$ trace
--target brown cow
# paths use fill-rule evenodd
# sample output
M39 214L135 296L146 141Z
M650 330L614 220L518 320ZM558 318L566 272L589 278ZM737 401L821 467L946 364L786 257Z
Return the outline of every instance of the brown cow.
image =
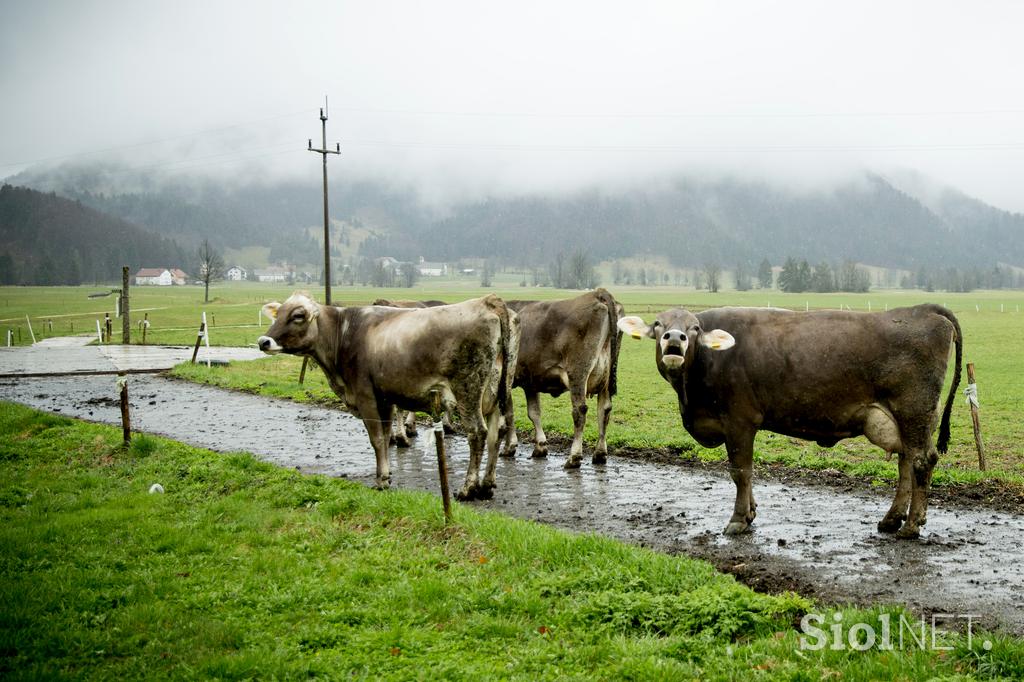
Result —
M382 488L389 486L388 442L394 407L432 412L435 394L440 396L443 408L458 410L469 440L470 458L465 483L457 495L461 499L490 498L494 486L499 422L510 401L511 382L517 356L519 329L518 317L494 294L454 305L420 309L402 309L382 306L348 307L321 306L303 293L295 293L284 304L272 303L263 308L276 321L257 344L266 354L282 352L310 357L319 364L334 391L364 423L377 458L376 484ZM489 451L486 472L480 481L479 469L484 443Z
M396 408L393 423L393 431L389 439L399 447L407 448L411 446L410 438L417 435L416 412ZM425 308L446 305L444 301L436 300L417 301L413 300L401 300L378 298L371 304L374 305L403 308ZM445 433L451 434L455 432L449 412L445 412L442 418L442 422Z
M565 468L580 467L582 451L582 435L586 420L588 396L598 395L598 418L599 440L591 462L598 464L605 463L607 454L606 431L612 408L611 398L616 394L617 365L621 336L615 326L622 309L607 290L600 288L574 298L555 301L509 301L508 305L520 314L521 340L514 385L524 389L528 414L535 427L534 457L547 456L547 440L541 422L540 392L558 396L566 391L570 392L574 430L573 440ZM510 410L506 415L507 433L503 455L513 455L519 443Z
M620 319L619 328L637 338L654 338L657 370L675 388L684 428L704 447L716 447L724 443L737 493L733 514L724 532L731 534L747 531L757 512L751 488L753 444L756 431L763 430L809 440L828 448L842 439L862 435L888 453L899 452L899 482L893 504L877 528L904 537L917 537L926 519L928 490L937 454L947 452L951 408L961 375L962 337L958 321L950 311L934 304L873 313L825 311L799 312L775 309L725 308L708 310L695 315L680 308L661 313L650 326L634 315ZM954 377L940 418L939 407L951 344L955 346ZM930 440L938 424L937 448Z

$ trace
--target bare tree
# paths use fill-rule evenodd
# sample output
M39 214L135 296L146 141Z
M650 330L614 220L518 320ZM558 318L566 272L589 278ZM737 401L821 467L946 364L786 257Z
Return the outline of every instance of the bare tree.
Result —
M209 290L210 282L222 279L225 275L225 264L222 256L219 251L210 246L208 240L204 239L197 253L197 270L200 281L204 283L204 302L209 303Z
M714 263L707 263L705 266L704 271L707 281L707 287L710 293L715 293L719 292L721 267Z
M480 287L488 288L492 286L492 276L494 267L490 259L485 259L481 270L480 281Z
M595 268L587 252L581 249L577 249L572 255L569 264L569 270L566 282L562 283L566 288L581 289L587 289L595 287L597 279Z

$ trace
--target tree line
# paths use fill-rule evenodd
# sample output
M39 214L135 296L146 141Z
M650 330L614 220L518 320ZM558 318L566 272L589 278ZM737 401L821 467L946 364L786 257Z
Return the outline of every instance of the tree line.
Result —
M7 184L0 187L0 285L73 285L121 280L121 266L185 268L192 261L184 250L174 241L149 232L123 220L109 216L69 199Z

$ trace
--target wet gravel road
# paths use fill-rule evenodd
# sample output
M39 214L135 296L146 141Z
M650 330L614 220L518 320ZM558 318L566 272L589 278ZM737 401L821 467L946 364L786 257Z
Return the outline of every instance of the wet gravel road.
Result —
M734 486L725 474L611 456L607 465L593 467L586 458L581 471L563 471L564 454L553 451L546 460L529 459L530 443L526 442L517 458L500 460L494 500L470 504L576 531L595 532L662 550L703 557L762 590L794 589L828 602L903 603L919 614L978 614L983 625L1024 635L1024 540L1020 516L932 503L924 537L919 541L899 541L876 532L875 525L891 502L891 491L848 493L825 487L755 480L758 514L753 533L731 539L720 535L731 512ZM373 484L374 458L361 422L340 411L253 396L151 376L137 376L129 384L134 428L220 451L248 451L271 463ZM0 380L0 398L97 422L120 423L113 376L71 378ZM436 461L431 433L424 428L411 449L391 451L393 486L438 492ZM447 438L453 488L461 483L468 454L464 438Z

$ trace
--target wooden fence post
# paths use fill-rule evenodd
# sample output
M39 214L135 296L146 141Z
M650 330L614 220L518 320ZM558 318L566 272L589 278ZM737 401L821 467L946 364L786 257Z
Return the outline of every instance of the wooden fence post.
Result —
M981 433L979 415L979 404L973 363L967 363L968 386L965 390L968 402L970 406L975 442L978 455L979 468L982 472L986 470L986 463L982 438Z
M121 413L124 445L129 445L131 441L131 431L128 390L128 377L126 373L122 373L118 375L117 384L120 390L120 407Z
M198 351L201 342L205 335L206 326L205 321L201 323L197 336L191 360L192 364L195 364Z
M432 415L441 491L446 526L453 523L445 448L443 422L444 411L441 404L440 394L434 391L434 407Z

